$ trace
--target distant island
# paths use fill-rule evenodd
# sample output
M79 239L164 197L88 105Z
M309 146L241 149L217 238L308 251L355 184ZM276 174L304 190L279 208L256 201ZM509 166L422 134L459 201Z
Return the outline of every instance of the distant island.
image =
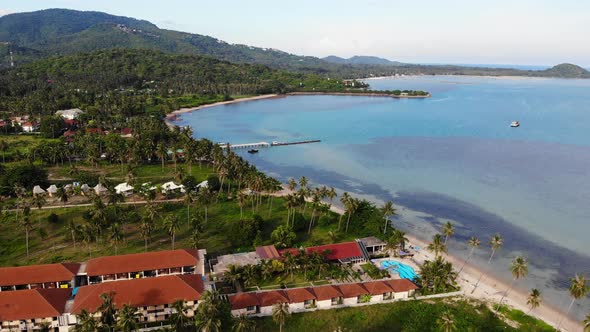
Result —
M296 55L275 49L228 43L212 37L196 34L162 29L148 21L96 12L79 11L64 9L49 9L34 12L10 14L0 17L0 68L5 67L18 66L56 55L66 55L118 48L150 49L172 54L184 54L206 56L233 63L261 65L296 73L320 75L325 78L348 79L402 75L461 75L494 76L550 77L565 78L590 78L590 72L573 64L561 64L546 70L522 70L510 68L487 68L451 65L424 65L403 63L372 56L354 56L348 59L332 56L321 59L316 57Z

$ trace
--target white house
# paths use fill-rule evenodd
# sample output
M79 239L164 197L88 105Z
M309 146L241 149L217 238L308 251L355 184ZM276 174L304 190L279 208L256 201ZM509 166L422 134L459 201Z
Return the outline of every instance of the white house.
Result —
M363 296L369 294L369 291L360 284L342 284L337 286L342 294L343 300L343 305L350 305L364 302L363 301Z
M39 127L36 122L27 122L23 124L22 123L22 128L23 132L29 132L29 133L38 131Z
M202 189L207 189L208 187L208 180L204 180L206 181L203 181L196 186L197 188Z
M107 188L100 183L98 183L93 189L97 195L101 195L105 194L108 190Z
M57 185L50 185L50 187L46 190L50 197L51 197L57 193L58 189L56 186Z
M184 186L185 185L176 185L174 182L170 181L170 182L165 183L161 186L162 194L165 194L169 192L179 192L184 193L186 192Z
M244 314L256 314L260 313L260 303L255 293L238 293L227 297L231 305L231 311L232 315L237 316Z
M313 292L311 288L295 288L293 289L287 289L285 292L289 301L289 307L292 312L299 311L316 307L316 296Z
M77 108L74 109L62 110L56 112L55 114L60 116L65 119L72 120L77 119L80 115L84 113L84 111Z
M82 184L80 187L80 189L83 195L87 194L90 190L90 186L89 188L88 184Z
M133 194L133 192L134 188L126 183L119 183L115 188L115 190L117 194L121 194L125 196L129 196Z
M386 300L391 300L393 297L393 289L385 281L376 281L366 282L362 284L369 292L371 296L371 302L375 302L377 303L382 302Z
M32 191L33 195L43 195L47 192L43 189L38 185L37 185L35 186L34 186Z
M343 301L342 294L338 288L334 286L330 285L326 285L324 286L320 286L312 288L313 293L316 295L316 307L320 309L325 309L340 305Z
M259 310L260 314L267 315L271 315L272 313L273 306L278 303L289 303L289 299L286 297L286 293L281 290L274 290L272 291L268 291L256 293L259 301Z

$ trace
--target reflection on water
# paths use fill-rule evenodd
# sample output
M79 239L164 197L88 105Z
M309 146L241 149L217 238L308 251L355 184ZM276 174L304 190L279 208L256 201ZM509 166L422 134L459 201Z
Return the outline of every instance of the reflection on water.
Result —
M456 77L421 77L370 81L374 88L406 88L432 91L434 97L426 100L393 100L389 98L316 96L300 96L244 103L206 109L183 117L182 124L192 124L197 135L217 141L242 143L266 140L323 139L319 144L262 149L258 155L243 154L252 163L283 180L304 175L316 183L329 185L379 202L392 199L403 208L395 223L415 235L429 236L444 222L451 219L457 226L457 234L451 242L452 252L464 254L466 238L478 235L484 244L493 233L501 232L506 242L491 273L509 279L509 260L518 253L528 257L531 264L530 277L519 286L544 288L546 299L562 307L567 301L567 278L576 273L590 274L590 247L585 240L590 230L590 130L590 82L581 80L515 79ZM580 318L590 307L587 300L575 309ZM509 128L509 122L519 120L523 125L517 129ZM488 254L483 247L479 254L483 261Z

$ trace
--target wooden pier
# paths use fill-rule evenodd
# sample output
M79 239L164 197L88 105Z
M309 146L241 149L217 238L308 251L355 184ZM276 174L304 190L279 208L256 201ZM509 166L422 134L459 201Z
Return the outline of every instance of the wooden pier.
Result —
M271 146L280 146L295 145L302 144L317 143L322 141L320 140L307 140L303 141L287 142L277 142L275 141L271 143Z

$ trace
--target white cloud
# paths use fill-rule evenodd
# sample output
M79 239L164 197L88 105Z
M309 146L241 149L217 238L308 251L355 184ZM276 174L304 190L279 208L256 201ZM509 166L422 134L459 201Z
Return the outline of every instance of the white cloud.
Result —
M5 9L0 8L0 17L5 15L13 13L12 12L12 11Z

